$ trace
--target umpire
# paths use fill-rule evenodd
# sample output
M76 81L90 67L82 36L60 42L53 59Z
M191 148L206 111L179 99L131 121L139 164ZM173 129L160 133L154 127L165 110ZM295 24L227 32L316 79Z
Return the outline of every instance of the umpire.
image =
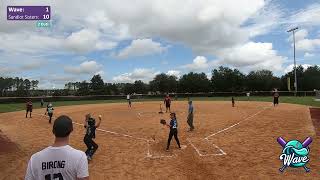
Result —
M188 104L189 104L188 113L187 122L190 128L189 131L193 131L194 130L193 121L193 106L192 101L189 101Z
M87 156L88 160L92 160L92 157L98 148L98 146L93 140L95 137L95 133L96 129L100 126L101 120L101 115L99 115L99 120L97 124L96 125L95 119L91 117L91 114L87 114L86 116L85 123L84 127L86 128L86 133L84 137L84 143L86 144L87 148L86 152L85 152Z

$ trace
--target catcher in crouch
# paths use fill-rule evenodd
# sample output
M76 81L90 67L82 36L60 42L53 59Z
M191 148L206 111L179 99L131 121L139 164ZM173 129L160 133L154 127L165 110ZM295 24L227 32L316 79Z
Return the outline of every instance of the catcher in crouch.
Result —
M167 145L166 151L170 151L169 150L170 143L172 138L173 135L175 139L180 150L181 148L180 143L178 137L178 132L177 128L178 126L177 122L176 115L175 113L170 113L170 117L171 119L170 124L167 124L165 120L160 120L160 123L169 127L170 129Z
M97 124L94 118L92 118L91 114L87 114L85 117L85 123L84 127L86 128L86 133L84 137L84 143L86 144L87 148L86 152L85 153L87 156L88 160L92 160L92 157L98 148L98 146L93 140L95 137L95 133L96 129L100 126L102 117L103 116L99 115L99 120Z

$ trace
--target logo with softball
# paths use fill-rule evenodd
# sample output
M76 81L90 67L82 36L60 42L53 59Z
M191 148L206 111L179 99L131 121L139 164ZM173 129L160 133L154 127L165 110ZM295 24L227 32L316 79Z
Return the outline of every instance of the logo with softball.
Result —
M310 169L306 166L309 161L310 160L308 156L310 151L309 145L310 145L312 141L311 137L306 138L302 144L300 141L296 140L292 140L288 142L287 142L281 137L277 137L277 141L282 147L283 148L282 153L279 158L283 161L283 166L279 169L281 173L282 172L288 167L294 168L298 168L303 167L306 172L310 172Z

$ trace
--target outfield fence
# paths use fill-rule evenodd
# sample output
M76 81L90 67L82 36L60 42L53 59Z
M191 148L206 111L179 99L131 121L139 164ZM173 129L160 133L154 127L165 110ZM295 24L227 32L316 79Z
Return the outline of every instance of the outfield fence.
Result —
M0 97L0 103L24 103L28 99L32 99L33 102L40 102L42 98L45 102L66 101L72 101L95 100L126 100L126 95L91 95L89 96L51 96L29 97ZM169 93L172 98L175 99L193 97L204 97L202 98L211 97L228 97L235 96L233 97L247 96L247 93L250 93L250 96L272 96L273 91L248 91L246 92L221 92L199 93ZM161 99L167 94L131 94L131 99L145 100L151 99L149 100L156 99ZM316 97L316 96L320 97L319 91L298 91L296 96L311 96ZM292 91L278 91L281 96L293 96L296 94Z

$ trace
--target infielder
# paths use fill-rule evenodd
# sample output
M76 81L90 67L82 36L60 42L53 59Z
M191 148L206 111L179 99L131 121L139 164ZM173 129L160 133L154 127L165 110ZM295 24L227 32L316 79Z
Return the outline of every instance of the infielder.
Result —
M279 103L279 94L276 88L273 93L273 102L274 106L278 105Z
M95 119L91 117L91 114L87 114L85 119L85 123L84 127L86 128L86 133L84 137L84 143L86 144L87 148L86 152L85 153L87 156L88 160L92 160L92 157L98 148L98 146L93 140L95 137L95 133L97 128L100 126L102 117L99 114L99 120L97 124L96 123Z
M164 103L166 107L166 114L168 111L169 109L169 112L171 112L170 108L171 104L171 99L169 95L166 95L165 100L164 98Z
M28 114L30 111L30 113L29 117L32 118L31 116L32 112L33 106L31 99L30 98L26 104L26 119Z
M130 94L127 95L128 107L132 108L131 107L131 103L133 103L131 101Z
M178 129L177 131L178 125L176 117L176 114L174 113L170 113L170 117L171 119L170 124L166 124L170 129L167 145L166 151L169 151L170 143L173 135L175 139L179 148L180 149L181 149L180 144L178 137Z
M49 117L49 122L51 125L51 120L53 115L53 111L54 109L51 103L50 102L47 106L46 114L47 113Z

